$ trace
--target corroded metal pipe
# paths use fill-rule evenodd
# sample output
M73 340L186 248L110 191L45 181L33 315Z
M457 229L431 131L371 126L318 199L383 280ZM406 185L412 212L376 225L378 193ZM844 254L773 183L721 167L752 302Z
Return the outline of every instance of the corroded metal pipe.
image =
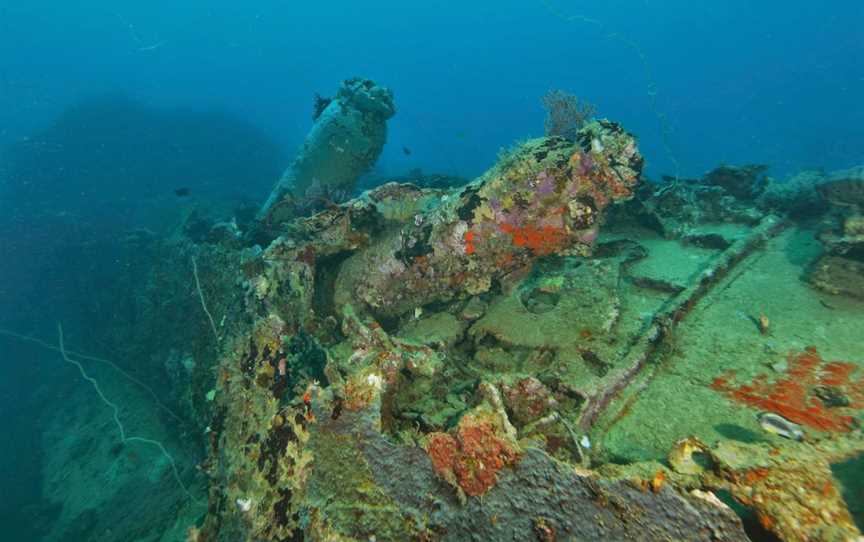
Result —
M368 79L354 78L343 82L335 98L318 102L322 107L296 158L283 174L259 212L257 217L266 227L294 217L293 202L309 195L312 190L326 194L342 193L348 196L353 192L357 179L371 168L379 156L386 141L386 121L396 113L392 92Z

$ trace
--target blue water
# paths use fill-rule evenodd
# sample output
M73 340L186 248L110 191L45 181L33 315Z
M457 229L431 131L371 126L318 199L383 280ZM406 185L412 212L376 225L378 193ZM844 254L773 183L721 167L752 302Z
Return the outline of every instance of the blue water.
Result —
M261 202L312 126L313 95L333 95L342 80L359 74L393 89L398 112L389 123L388 142L372 173L375 178L402 175L413 169L472 178L492 165L500 149L543 132L542 95L559 88L597 105L598 115L618 121L638 137L648 177L699 177L718 164L767 163L771 177L783 178L805 169L837 170L864 163L864 3L858 0L824 2L639 0L578 1L556 0L395 1L391 0L303 2L297 0L119 1L0 0L0 149L0 218L0 327L49 338L59 318L80 338L91 329L87 320L74 321L89 299L75 276L110 283L114 266L126 262L110 241L122 232L141 227L158 229L163 205L177 205L174 190L187 187L193 195ZM6 433L0 436L0 522L8 527L1 540L35 540L59 511L40 508L40 428L33 419L46 419L45 400L65 401L65 396L44 392L74 376L60 371L57 355L10 340L0 340L0 412ZM28 176L8 176L12 158L28 162ZM74 128L57 130L65 117Z
M123 90L152 105L223 109L243 116L293 151L310 125L310 98L313 93L331 94L340 80L359 73L395 89L399 111L391 124L390 143L378 167L391 173L413 167L472 175L483 171L500 147L542 131L541 96L551 88L563 88L597 104L601 114L618 120L638 135L652 175L698 176L721 161L769 163L775 176L810 167L841 168L855 164L864 135L864 44L860 32L864 8L858 1L812 2L712 2L619 0L608 2L549 0L446 2L346 2L307 3L279 1L235 2L69 2L5 0L0 7L0 143L15 141L48 122L74 100L108 90ZM413 149L410 157L400 153L403 145Z

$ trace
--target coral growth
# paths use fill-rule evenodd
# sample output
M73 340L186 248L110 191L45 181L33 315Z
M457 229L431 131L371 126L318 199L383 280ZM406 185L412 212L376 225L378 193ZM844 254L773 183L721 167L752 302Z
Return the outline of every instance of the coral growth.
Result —
M740 504L750 509L763 529L774 534L778 540L791 541L835 540L860 540L860 533L842 495L842 485L833 477L832 464L858 453L856 439L826 439L814 442L809 446L789 448L766 443L747 443L731 440L720 441L713 449L692 436L677 443L668 458L675 472L699 477L697 484L704 489L727 492Z
M519 457L513 446L497 435L493 423L480 417L467 415L460 421L456 437L446 433L432 433L427 444L427 450L436 473L449 482L460 487L468 497L481 495L496 484L498 471L505 466L514 464Z
M786 375L769 384L767 375L759 375L749 384L744 384L736 387L729 382L730 375L714 378L711 388L722 392L734 400L752 407L775 413L791 421L816 430L835 432L847 432L856 426L856 421L849 411L864 408L864 376L854 380L850 377L859 368L856 364L845 362L825 362L814 347L806 347L804 352L789 354Z
M614 122L601 120L588 123L577 134L578 143L559 138L540 138L526 142L500 158L497 165L457 192L442 195L438 204L417 212L395 232L349 259L342 267L337 303L350 303L378 318L400 316L430 303L445 302L489 291L495 283L514 271L528 269L536 258L552 254L584 256L591 252L602 224L603 213L612 203L629 199L640 179L643 162L633 137ZM369 194L347 212L359 215L364 206L372 211L372 203L383 190L394 191L386 186ZM374 273L385 268L388 273Z
M615 201L629 199L638 180L642 160L632 138L614 123L599 121L585 126L579 133L581 147L558 147L560 140L548 140L535 148L527 146L519 151L482 185L477 192L479 199L468 224L469 229L464 235L464 253L500 256L503 252L514 253L513 248L526 249L536 257L565 251L581 244L590 245L596 237L598 221L603 210ZM548 160L549 156L557 156L559 161L547 164L537 159L541 156ZM494 241L504 239L503 245Z
M576 96L561 90L554 90L547 93L541 100L547 114L544 126L546 136L559 136L574 140L578 131L596 112L596 108L593 104L581 100Z
M505 403L514 420L520 424L527 424L547 414L550 408L556 407L557 402L548 388L534 376L524 378L511 385L504 384L502 387Z
M539 228L530 224L520 227L507 224L502 224L500 227L501 231L512 236L512 242L515 247L524 247L530 249L534 254L539 256L551 254L563 249L567 240L567 232L562 228L557 228L553 226L543 226ZM466 253L468 253L467 246Z

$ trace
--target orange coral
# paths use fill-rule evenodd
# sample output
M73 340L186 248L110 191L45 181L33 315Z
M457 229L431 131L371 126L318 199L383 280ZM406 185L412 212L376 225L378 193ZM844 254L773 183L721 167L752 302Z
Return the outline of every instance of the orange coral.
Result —
M500 229L511 236L513 245L517 247L523 247L531 249L535 255L547 255L558 251L565 248L567 240L567 233L563 228L551 226L547 226L537 227L531 224L519 227L504 223L500 225Z
M464 250L466 255L471 255L476 252L476 248L474 244L475 239L476 235L475 232L468 230L464 235L465 246Z
M481 420L473 416L466 416L460 421L456 438L446 433L432 433L428 442L427 450L436 473L449 482L459 486L467 496L477 496L483 494L497 483L497 472L505 466L513 464L518 458L516 451L503 439L497 436L491 422Z
M864 376L853 382L850 377L859 366L846 362L825 362L813 346L806 348L803 353L789 353L787 375L769 384L767 375L759 375L751 383L735 387L730 385L728 376L715 378L711 385L712 389L722 392L734 400L752 407L775 413L793 422L822 431L849 432L855 425L855 418L848 414L850 410L864 408ZM847 405L825 405L820 395L827 387L831 393L846 399Z
M452 483L456 483L455 476L452 472L457 456L461 453L458 441L453 437L446 433L433 433L430 438L426 448L432 462L433 468L438 474Z

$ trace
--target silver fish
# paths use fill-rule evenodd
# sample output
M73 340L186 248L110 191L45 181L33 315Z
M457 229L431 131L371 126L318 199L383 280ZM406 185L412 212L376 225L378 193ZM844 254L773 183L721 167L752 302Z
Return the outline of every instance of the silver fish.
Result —
M776 434L785 438L800 441L804 439L804 433L800 426L776 414L768 412L764 412L757 415L758 422L764 431L771 433Z

